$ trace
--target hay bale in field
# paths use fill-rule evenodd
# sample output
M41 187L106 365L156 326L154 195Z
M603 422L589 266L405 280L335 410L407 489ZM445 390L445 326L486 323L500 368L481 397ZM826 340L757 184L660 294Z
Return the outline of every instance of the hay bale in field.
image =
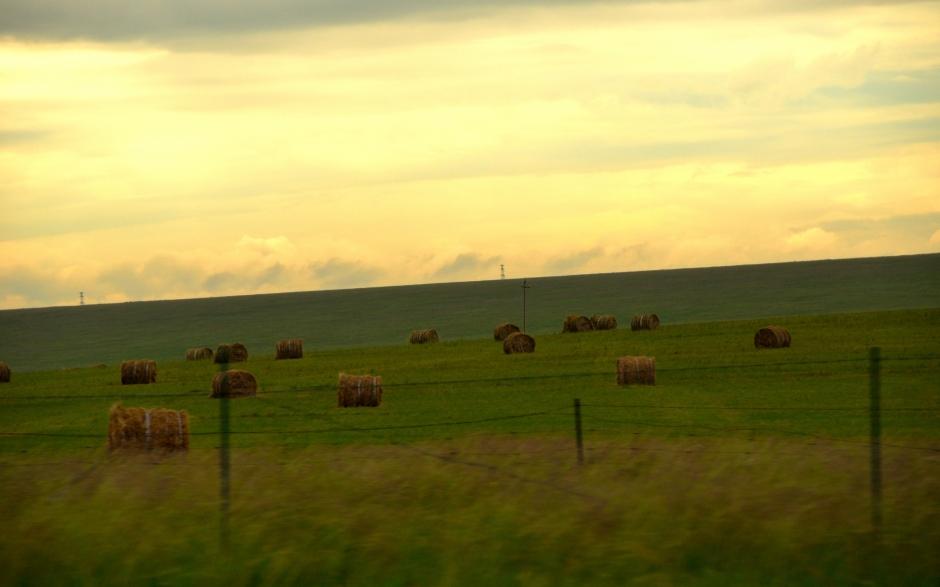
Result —
M220 364L238 362L244 362L248 360L248 352L246 347L240 343L232 344L220 344L217 349L215 355L214 362Z
M436 343L440 340L437 331L434 329L427 329L425 330L413 330L410 336L410 343L414 344Z
M130 360L122 362L121 369L121 381L122 385L137 384L148 384L156 382L156 362L152 360Z
M276 360L289 359L299 359L303 357L303 339L286 339L279 341L276 345Z
M161 450L166 451L187 450L189 446L189 418L187 412L160 408L149 409L132 407L126 408L116 403L109 411L109 429L108 438L110 450L120 449Z
M639 315L635 315L631 322L631 330L635 331L638 330L655 330L660 324L660 320L657 314L643 314Z
M503 341L510 335L521 331L519 327L513 324L509 323L504 323L497 326L494 330L494 341Z
M532 353L535 349L535 339L529 335L519 332L515 332L506 337L503 343L503 349L505 354L524 353Z
M208 360L213 358L214 354L213 350L208 347L202 347L198 348L187 349L185 357L187 361Z
M590 319L585 316L577 315L570 315L566 317L563 326L563 333L574 332L579 332L590 331L594 329Z
M598 315L596 314L591 316L590 320L594 330L609 330L617 328L617 321L615 316L611 315Z
M338 388L338 407L376 407L381 404L382 396L382 380L381 376L365 375L350 375L340 372Z
M212 381L212 392L210 397L215 398L226 397L231 398L256 396L258 387L256 378L249 372L241 370L227 370L215 374Z
M617 365L617 381L618 385L655 385L655 357L639 356L626 356L618 358Z
M4 362L0 362L0 383L10 382L11 376L11 371L8 365Z
M754 344L756 348L781 348L790 347L791 341L791 335L787 329L779 326L768 326L758 330L754 338Z

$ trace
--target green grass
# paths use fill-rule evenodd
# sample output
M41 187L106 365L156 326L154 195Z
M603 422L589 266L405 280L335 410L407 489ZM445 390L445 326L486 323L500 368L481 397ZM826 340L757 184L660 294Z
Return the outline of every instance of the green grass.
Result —
M538 335L536 354L507 356L490 340L458 340L423 346L406 345L307 350L302 360L280 361L254 354L245 366L260 379L260 397L232 401L233 484L231 553L218 551L218 401L207 398L214 364L160 361L157 385L120 386L118 366L18 373L0 389L0 510L6 532L0 538L0 584L448 585L726 584L935 584L940 576L940 505L940 308L683 324L667 323L657 331ZM192 414L192 451L183 457L108 455L105 446L108 406L121 399L126 405L182 408ZM869 534L868 348L881 346L885 534L875 543ZM383 375L385 400L376 410L335 408L335 381L340 370ZM615 386L614 360L625 353L657 357L657 386L626 388ZM753 333L768 322L790 328L793 348L754 350ZM586 465L577 466L571 405L575 396L583 401Z
M277 339L303 337L307 350L396 344L406 341L412 329L436 327L444 341L487 337L498 322L522 322L520 280L508 280L187 300L0 311L0 358L16 372L92 365L136 358L163 360L183 358L186 348L238 341L245 343L253 356L271 356ZM537 334L560 332L564 315L610 313L626 325L635 313L658 312L666 325L779 316L940 307L940 254L894 257L541 278L529 279L527 328Z

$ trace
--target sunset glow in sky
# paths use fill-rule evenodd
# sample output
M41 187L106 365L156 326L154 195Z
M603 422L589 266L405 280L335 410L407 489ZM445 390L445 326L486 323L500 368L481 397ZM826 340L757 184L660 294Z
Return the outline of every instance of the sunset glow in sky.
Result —
M425 1L173 0L162 2L0 0L0 253L6 264L0 283L0 308L76 304L81 290L91 303L497 278L501 262L510 277L940 252L940 3L732 1L708 2Z

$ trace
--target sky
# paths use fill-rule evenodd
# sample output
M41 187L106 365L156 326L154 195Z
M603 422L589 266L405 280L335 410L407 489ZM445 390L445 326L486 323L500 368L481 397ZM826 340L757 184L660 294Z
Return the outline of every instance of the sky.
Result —
M0 0L0 259L0 309L76 304L97 303L484 279L506 278L940 252L940 3L736 0L721 1L409 0L172 0L133 4L122 0Z

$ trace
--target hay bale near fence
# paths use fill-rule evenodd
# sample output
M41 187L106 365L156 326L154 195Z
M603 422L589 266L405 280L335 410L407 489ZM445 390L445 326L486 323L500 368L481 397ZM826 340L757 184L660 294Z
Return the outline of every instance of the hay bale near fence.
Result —
M116 404L110 408L108 440L110 450L125 449L175 451L189 449L189 418L187 412L161 408L151 408L124 407L120 404Z
M381 404L383 391L381 376L367 375L351 375L340 372L338 388L338 407L376 407Z
M790 347L791 343L791 335L787 329L779 326L768 326L758 330L754 338L754 344L756 348L783 348Z
M503 349L505 354L526 353L532 353L535 349L535 339L529 335L520 332L516 332L509 335L503 342Z
M409 339L411 344L418 344L435 343L439 341L439 337L437 331L434 329L427 329L423 330L413 330Z
M660 320L657 314L642 314L640 315L635 315L631 322L631 330L635 331L638 330L656 330L660 324Z
M617 328L617 321L615 316L611 315L598 315L596 314L591 316L590 320L594 330L611 330Z
M493 336L495 341L503 341L510 335L521 331L517 325L509 323L504 323L495 327Z
M4 362L0 361L0 383L6 383L10 382L11 376L11 371L8 365Z
M228 397L228 398L251 397L256 396L258 387L256 378L249 372L241 370L227 370L215 374L212 381L212 391L209 397L214 398Z
M563 333L574 332L582 332L594 330L591 320L585 316L579 315L568 315L563 324Z
M121 369L121 381L122 385L155 383L157 374L156 367L156 362L152 360L130 360L122 362Z
M248 352L246 346L240 343L235 343L231 344L220 344L217 349L215 355L214 362L218 364L240 362L244 362L248 360Z
M276 343L276 360L291 359L301 359L303 356L303 339L285 339Z
M208 347L202 347L198 348L187 349L185 357L187 361L209 360L213 359L214 353L212 349Z
M625 356L619 358L617 362L617 385L655 385L655 357L641 356Z

